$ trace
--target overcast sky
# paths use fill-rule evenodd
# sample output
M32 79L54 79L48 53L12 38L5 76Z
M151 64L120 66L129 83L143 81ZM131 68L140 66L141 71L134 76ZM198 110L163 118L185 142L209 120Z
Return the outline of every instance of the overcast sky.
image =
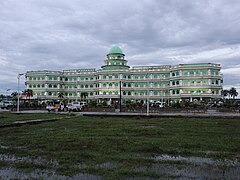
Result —
M0 3L0 94L6 94L6 89L11 89L8 94L17 89L17 74L25 72L29 70L56 70L86 68L100 68L109 50L113 45L117 45L121 47L126 55L129 65L172 65L182 63L220 63L222 66L222 71L224 79L224 88L236 87L240 95L240 0L117 0L22 0L2 0ZM21 81L21 89L24 89L24 79L22 76Z

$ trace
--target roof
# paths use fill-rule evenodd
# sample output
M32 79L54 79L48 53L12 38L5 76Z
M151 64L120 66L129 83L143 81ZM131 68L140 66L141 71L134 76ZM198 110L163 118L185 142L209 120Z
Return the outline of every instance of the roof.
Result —
M108 54L123 54L123 53L121 48L117 46L113 46L110 50Z

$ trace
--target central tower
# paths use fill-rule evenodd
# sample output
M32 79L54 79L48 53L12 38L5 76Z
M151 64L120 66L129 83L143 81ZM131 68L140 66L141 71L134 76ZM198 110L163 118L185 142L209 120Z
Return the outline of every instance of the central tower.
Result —
M125 53L124 55L121 48L117 46L113 46L110 50L108 54L107 55L107 59L103 62L105 63L101 68L105 70L113 70L122 69L126 69L130 68L127 64L127 60L125 60Z

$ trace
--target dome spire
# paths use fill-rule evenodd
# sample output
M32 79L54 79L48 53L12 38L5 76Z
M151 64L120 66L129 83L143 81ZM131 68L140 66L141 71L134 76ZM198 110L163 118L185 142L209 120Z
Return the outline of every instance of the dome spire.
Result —
M130 68L127 64L127 60L125 60L125 54L123 54L123 52L121 48L117 46L113 46L110 50L108 54L107 53L107 58L104 62L104 64L105 65L101 66L104 70L122 69L126 69Z
M108 54L108 55L111 54L123 54L123 53L121 48L117 46L113 46L110 50Z

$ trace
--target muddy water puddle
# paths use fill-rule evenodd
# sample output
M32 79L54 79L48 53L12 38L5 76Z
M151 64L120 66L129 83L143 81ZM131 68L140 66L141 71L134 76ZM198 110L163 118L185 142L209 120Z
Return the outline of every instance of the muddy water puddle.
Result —
M240 169L240 165L239 161L227 160L216 160L209 158L197 157L193 157L173 156L166 154L154 156L154 162L150 164L145 165L141 164L137 165L133 165L132 170L136 173L142 174L143 171L147 173L151 172L160 177L168 179L174 178L175 179L239 179ZM13 167L0 167L0 178L7 179L73 179L103 179L103 177L96 175L80 173L70 177L57 174L55 170L62 166L55 160L49 161L40 157L36 158L26 157L17 157L13 155L0 154L0 161L5 162L12 164L21 162L22 163L27 163L35 165L47 165L52 169L34 169L31 171L22 171ZM105 169L113 171L117 169L119 164L115 161L111 162L107 162L95 165L96 169ZM78 168L80 172L86 168L87 168L87 164L80 164L73 166ZM138 178L150 179L152 178L143 176ZM135 177L129 177L129 179L139 179Z
M30 179L55 179L59 180L72 179L70 180L87 179L96 180L103 179L99 176L81 173L71 177L59 175L54 172L47 171L35 170L32 172L23 172L18 170L14 168L5 168L1 169L0 170L0 180L1 178L4 179L25 179L23 180Z
M197 165L209 165L220 166L218 165L227 166L239 166L240 164L237 160L214 160L210 158L196 157L192 156L188 157L178 156L173 156L165 154L166 155L160 155L155 157L155 160L158 161L172 161L179 162L191 163Z

